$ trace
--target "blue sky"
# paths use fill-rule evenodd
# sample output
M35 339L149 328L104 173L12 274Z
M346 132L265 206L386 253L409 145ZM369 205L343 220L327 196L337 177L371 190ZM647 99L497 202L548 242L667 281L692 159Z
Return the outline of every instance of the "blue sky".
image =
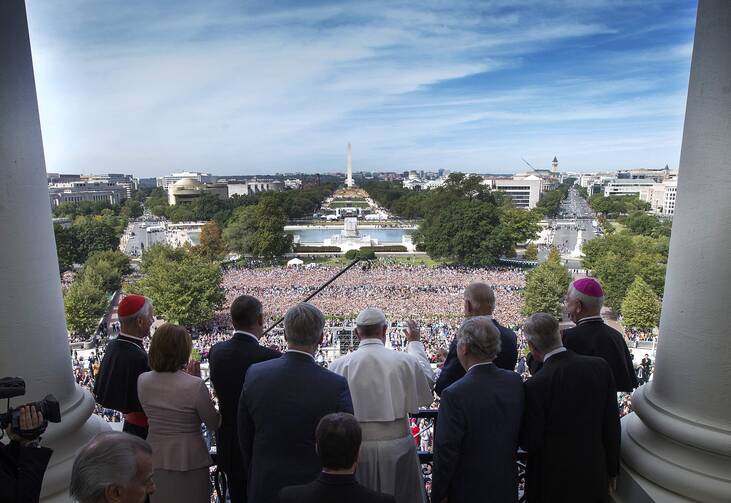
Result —
M548 168L555 154L563 171L589 171L671 166L678 164L697 2L684 0L438 1L277 2L154 0L28 0L28 14L48 172L121 172L151 177L185 169L224 174L344 171L347 142L353 142L354 170L399 171L414 169L502 173L525 170L522 157L538 168Z

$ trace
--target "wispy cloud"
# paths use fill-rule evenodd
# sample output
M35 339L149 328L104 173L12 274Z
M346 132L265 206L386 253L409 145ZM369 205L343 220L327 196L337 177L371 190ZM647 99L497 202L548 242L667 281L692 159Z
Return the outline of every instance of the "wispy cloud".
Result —
M275 4L270 2L104 2L77 0L63 3L30 1L29 15L48 171L94 172L123 171L149 177L180 169L199 169L221 174L341 170L345 143L353 141L358 169L406 170L425 166L504 171L520 169L520 157L528 153L542 160L559 153L568 169L599 169L637 164L661 164L677 162L692 31L686 26L689 6L674 10L665 2L542 2L527 0L519 2L336 2ZM638 156L637 141L642 138L653 142ZM637 39L631 34L645 30L646 35ZM623 9L631 9L636 16L628 18Z

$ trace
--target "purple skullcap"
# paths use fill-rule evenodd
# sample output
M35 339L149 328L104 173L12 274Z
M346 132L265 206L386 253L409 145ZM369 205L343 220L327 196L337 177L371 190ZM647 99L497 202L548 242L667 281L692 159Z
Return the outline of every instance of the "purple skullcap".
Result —
M574 289L583 294L592 297L603 297L604 293L602 288L600 284L596 279L588 277L575 280L572 285Z

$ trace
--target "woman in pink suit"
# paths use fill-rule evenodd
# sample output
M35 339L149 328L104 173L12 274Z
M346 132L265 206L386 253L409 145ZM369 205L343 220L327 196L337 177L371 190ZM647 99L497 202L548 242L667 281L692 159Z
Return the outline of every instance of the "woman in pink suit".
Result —
M205 423L209 431L215 431L220 425L220 418L205 384L201 378L199 366L189 360L192 349L191 337L185 328L171 324L164 324L155 331L149 351L149 363L152 371L141 374L138 379L138 396L149 421L149 433L147 439L153 450L154 480L158 490L151 497L151 503L201 503L210 501L209 466L213 463L201 432L201 423Z

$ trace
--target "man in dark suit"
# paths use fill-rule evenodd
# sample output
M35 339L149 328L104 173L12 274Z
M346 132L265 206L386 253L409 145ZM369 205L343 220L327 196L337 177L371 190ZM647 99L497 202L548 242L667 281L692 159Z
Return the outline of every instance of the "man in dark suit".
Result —
M528 452L526 494L529 503L557 502L570 503L591 503L604 501L616 487L616 478L619 469L620 427L616 390L611 370L604 359L580 355L562 346L557 320L547 313L538 313L531 316L524 325L524 333L534 357L543 363L543 368L526 382L526 412L521 444Z
M652 372L652 361L647 353L646 353L641 361L641 366L643 370L642 372L644 381L644 383L648 382ZM640 384L643 384L641 381Z
M238 430L244 466L248 471L247 484L248 501L252 503L268 503L276 501L280 489L286 486L308 483L317 477L322 467L315 451L315 429L321 418L330 413L337 412L353 413L352 401L346 379L317 365L313 356L322 340L325 321L323 314L311 304L301 303L289 309L285 315L284 326L288 349L281 358L252 365L247 372L239 404Z
M525 404L523 381L517 373L498 368L493 362L500 349L500 332L489 317L471 317L462 324L457 337L457 355L466 372L465 376L444 390L442 394L435 433L434 464L432 479L432 502L469 503L480 501L516 502L518 498L516 461L520 430Z
M475 282L467 286L464 293L464 313L467 318L477 316L488 316L492 318L496 302L494 293L491 287L484 283ZM497 367L511 371L515 369L518 355L516 334L508 328L501 325L493 318L493 322L500 332L501 350L493 362ZM457 358L456 339L450 344L449 352L435 386L435 392L440 396L442 391L465 375L465 371Z
M148 432L148 422L138 398L137 382L139 375L150 370L147 354L144 348L144 339L150 335L150 330L154 322L154 309L150 300L140 295L127 295L120 301L117 309L121 330L119 335L107 343L106 350L95 383L94 394L97 402L104 407L124 413L123 431L145 439Z
M345 413L333 413L322 418L318 425L315 433L316 447L323 468L318 478L308 484L286 487L279 492L279 503L395 503L395 498L391 495L376 492L358 483L355 478L355 474L362 437L361 427L353 415Z
M598 281L593 278L582 278L574 281L567 292L566 303L566 310L569 317L577 326L563 331L563 346L581 355L602 357L608 364L612 371L617 390L629 393L638 386L638 381L630 353L622 334L604 323L600 313L603 304L604 296L602 288Z
M259 341L263 332L263 308L261 302L254 297L243 295L234 300L230 310L234 332L231 339L215 344L209 352L210 378L219 401L219 408L222 418L221 426L217 432L217 460L219 468L227 474L231 503L242 503L246 501L246 475L242 462L237 426L238 407L246 373L250 366L257 363L280 357L281 353L260 345Z

